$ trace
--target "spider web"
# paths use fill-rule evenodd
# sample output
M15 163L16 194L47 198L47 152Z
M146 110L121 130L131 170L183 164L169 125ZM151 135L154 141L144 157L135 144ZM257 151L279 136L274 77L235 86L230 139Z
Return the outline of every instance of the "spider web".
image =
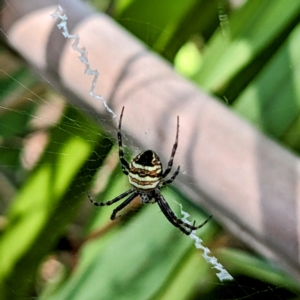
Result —
M115 113L109 108L104 98L102 96L94 94L94 90L98 80L99 74L97 70L92 70L87 56L86 49L78 47L80 39L78 35L73 35L69 33L67 25L67 15L63 13L63 10L61 6L58 6L57 10L52 14L54 20L58 18L61 20L57 27L62 30L63 37L70 39L74 39L74 43L72 44L72 48L76 51L80 53L79 59L86 67L85 74L94 76L91 87L90 94L92 96L96 99L101 99L106 109L115 117ZM203 250L203 256L207 262L211 264L216 270L218 270L217 276L221 281L228 280L232 280L233 278L224 268L217 260L217 258L209 256L210 250L202 245L202 240L196 236L196 232L195 231L190 234L190 238L194 241L195 247ZM189 214L184 211L182 205L180 205L181 213L183 215L182 220L191 225L193 224L188 220Z
M15 60L15 66L9 66L1 69L3 83L1 87L3 98L1 102L2 116L2 126L1 151L3 151L3 158L0 162L2 189L1 200L4 204L1 212L3 225L6 221L4 215L5 210L10 207L12 199L18 198L19 189L30 177L32 171L44 166L41 155L49 155L48 164L52 157L69 157L72 161L74 153L66 147L70 139L65 137L62 141L60 137L65 135L80 141L84 138L88 144L99 150L93 150L89 161L98 160L102 162L101 168L97 172L92 163L86 167L91 173L84 173L80 175L84 180L80 182L73 179L69 189L78 188L86 189L87 182L94 182L91 188L92 193L99 199L110 199L125 190L128 186L119 166L117 150L112 144L116 144L116 130L108 131L109 137L103 131L99 131L97 125L80 116L86 111L74 107L70 108L54 89L50 92L45 90L45 86L41 87L31 75L32 81L26 79L29 73L15 58L11 58L9 53L2 49L3 59ZM169 281L180 282L182 272L194 273L188 270L196 261L199 266L207 266L201 282L194 281L208 292L201 294L201 299L264 299L270 296L275 299L292 299L292 294L288 285L273 285L257 279L247 277L242 273L235 276L233 282L220 282L216 276L216 272L205 262L200 262L197 253L191 246L193 242L187 237L178 235L176 230L168 223L163 218L159 211L150 206L135 215L128 212L125 218L125 225L121 226L119 236L110 239L111 243L117 245L123 250L122 245L127 245L124 237L131 238L137 249L134 254L138 257L146 253L148 261L160 247L174 247L177 242L181 245L170 254L176 264L168 263L168 273L158 278L171 290ZM61 256L55 255L49 256L41 267L40 278L39 296L47 298L46 290L52 280L66 268L63 263L62 254L76 251L71 244L91 232L98 231L97 239L90 245L84 246L82 256L76 256L82 260L74 277L80 282L80 271L94 259L95 253L102 249L104 254L99 254L103 259L108 257L109 251L104 248L114 251L101 240L108 239L104 233L111 234L111 229L117 225L106 222L111 212L111 207L100 211L93 208L87 200L77 213L78 206L71 207L76 217L74 221L69 224L66 236L62 238L56 247L60 251ZM86 74L94 76L92 81L90 93L101 102L114 117L118 112L113 112L102 97L94 94L94 87L104 74L100 74L90 68L84 50L81 54L80 61L86 65ZM143 242L147 236L143 221L151 227L153 217L161 227L164 232L154 230L154 236L147 242ZM174 199L172 207L179 215L182 204L176 205L180 197L170 188L166 188L167 199ZM141 151L129 137L125 136L125 144L127 152L137 152ZM187 217L185 211L191 211L193 216L198 214L189 204L184 204L183 216ZM58 169L67 167L63 161L55 160L50 164ZM166 291L160 285L151 296L163 296ZM84 197L82 193L74 194L71 189L71 194L78 203ZM58 200L52 205L59 211L65 205ZM124 253L122 260L135 257L130 253ZM117 273L126 273L129 269L120 269L115 266ZM139 203L133 203L131 210L139 210ZM178 262L186 261L187 267L178 266ZM46 148L51 141L58 147ZM203 235L204 242L209 230L205 229ZM220 20L228 21L220 11ZM97 144L100 139L106 139L106 143ZM83 145L74 143L77 148L84 149ZM145 131L150 130L151 125L147 123ZM77 42L73 48L82 49ZM11 88L5 87L6 82L10 82ZM160 236L164 237L167 242L161 242ZM147 247L143 248L139 243L145 243ZM15 119L19 119L20 125L15 123ZM110 185L111 181L115 181L117 185ZM153 246L155 251L147 252ZM140 271L144 276L148 276L146 272ZM121 286L122 282L112 282ZM229 28L224 24L225 32ZM145 261L141 268L147 266ZM147 24L150 31L152 25ZM125 116L132 120L133 116ZM27 127L24 132L24 123ZM50 299L56 298L54 294ZM137 278L131 273L132 278ZM133 233L140 238L134 237ZM89 271L94 272L91 267ZM118 278L117 274L113 275Z

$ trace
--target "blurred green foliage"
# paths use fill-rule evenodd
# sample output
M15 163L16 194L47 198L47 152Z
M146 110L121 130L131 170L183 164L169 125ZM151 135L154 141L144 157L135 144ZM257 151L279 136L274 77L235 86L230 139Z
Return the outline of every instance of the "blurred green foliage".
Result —
M60 118L44 127L32 127L32 120L37 119L37 112L46 103L54 106L44 85L40 83L18 59L10 54L8 50L1 49L0 55L3 67L0 79L0 163L1 187L0 252L0 299L23 299L32 296L44 299L217 299L229 297L251 299L251 295L267 297L267 293L287 299L293 295L289 290L300 293L296 284L276 267L247 251L230 247L230 243L220 243L224 235L217 224L210 222L201 232L201 237L215 249L214 253L225 267L236 279L233 284L219 283L215 273L195 249L190 240L173 227L161 215L157 206L151 206L125 218L119 226L111 226L107 221L112 208L88 210L82 203L88 203L86 193L91 185L99 167L107 171L101 175L102 188L99 199L110 199L128 188L127 180L117 165L108 161L117 161L116 149L112 148L112 139L76 108L66 107L60 111ZM259 129L297 152L300 148L299 117L300 94L298 85L299 67L299 35L300 1L281 1L253 0L234 6L230 0L209 1L187 0L142 1L132 0L104 1L94 0L94 5L109 14L151 48L174 64L175 68L208 92L216 96ZM31 169L26 168L24 161L27 140L41 132L48 137L43 152ZM185 197L170 187L164 191L166 198L180 202ZM194 220L206 217L186 201L185 210L191 212ZM100 237L81 245L82 238L100 228Z

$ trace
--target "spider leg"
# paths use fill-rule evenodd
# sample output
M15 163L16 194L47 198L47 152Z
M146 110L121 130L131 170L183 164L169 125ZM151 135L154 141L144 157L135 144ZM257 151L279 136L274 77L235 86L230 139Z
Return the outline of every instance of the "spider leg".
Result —
M191 225L179 219L171 209L169 205L162 195L159 193L157 193L157 201L162 211L168 219L173 225L177 227L183 232L188 235L194 230L196 230L202 227L209 221L212 216L212 215L202 223L196 227L195 222L194 220L193 225ZM185 229L187 228L191 229L189 230Z
M202 227L212 218L212 215L210 215L204 222L199 225L196 225L196 221L193 221L193 224L191 225L185 222L180 219L178 219L179 223L185 226L186 227L191 229L194 230L200 229ZM175 217L177 218L176 215Z
M177 116L177 127L175 143L174 143L170 159L168 163L168 166L162 175L162 178L165 178L170 172L172 168L174 156L175 156L176 151L178 144L179 127L179 116Z
M139 192L135 191L133 194L128 197L128 199L127 199L113 210L113 212L111 216L111 220L114 220L116 218L116 214L125 207L138 195L139 195Z
M204 222L197 226L195 226L195 221L193 222L193 226L195 229L193 230L196 230L204 226L212 217L212 215L210 215Z
M91 196L90 196L88 192L87 193L88 197L92 203L96 206L108 206L122 199L128 195L134 192L135 191L137 191L133 188L130 189L120 195L109 201L105 202L97 202L93 200Z
M181 230L184 234L189 235L190 235L193 230L194 229L187 229L182 226L183 224L185 225L187 224L177 218L173 211L171 209L162 195L157 193L156 196L156 200L159 206L166 217L173 225Z
M177 170L175 172L172 177L168 180L165 180L161 181L160 186L162 187L167 185L173 182L176 177L179 173L180 169L180 166L178 166Z
M123 105L122 109L119 122L117 135L118 139L119 151L119 158L121 162L123 174L128 175L129 171L129 165L125 158L124 159L124 154L122 140L121 127L122 123L122 119L124 110L124 106Z

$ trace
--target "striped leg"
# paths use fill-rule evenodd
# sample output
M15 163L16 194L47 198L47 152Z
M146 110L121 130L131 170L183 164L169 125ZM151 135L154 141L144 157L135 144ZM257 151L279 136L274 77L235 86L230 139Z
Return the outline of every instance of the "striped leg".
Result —
M193 229L189 229L189 230L180 225L177 218L165 200L162 195L157 195L157 202L161 210L164 214L167 219L176 227L180 229L184 234L189 235L191 234L192 230Z
M183 232L188 235L194 230L196 230L202 227L209 221L212 216L212 215L206 220L201 224L197 226L196 227L195 222L193 222L193 226L183 221L177 217L168 204L164 198L159 192L156 196L158 204L163 212L167 218L173 225L177 227ZM185 229L187 228L191 229L189 230Z
M135 191L137 192L135 192L122 203L114 209L112 214L111 216L111 220L114 220L116 218L116 214L124 208L133 200L134 200L134 197L135 199L138 194L139 196L139 192Z
M134 188L132 188L128 190L117 197L109 201L105 202L98 202L94 201L90 195L89 194L88 192L88 197L92 203L96 206L108 206L124 198L128 195L136 191Z
M128 175L129 171L129 165L127 161L125 160L124 155L122 140L121 127L122 123L122 119L124 110L124 106L123 106L120 117L118 128L118 133L117 133L119 149L119 158L121 162L123 174Z
M178 166L177 170L175 172L172 177L168 180L162 180L160 184L161 187L165 186L171 183L172 183L179 173L180 169L180 166Z
M169 174L172 168L174 156L175 156L176 151L178 144L179 128L179 116L177 116L177 127L175 143L174 143L170 159L168 163L168 166L164 172L162 176L164 178Z

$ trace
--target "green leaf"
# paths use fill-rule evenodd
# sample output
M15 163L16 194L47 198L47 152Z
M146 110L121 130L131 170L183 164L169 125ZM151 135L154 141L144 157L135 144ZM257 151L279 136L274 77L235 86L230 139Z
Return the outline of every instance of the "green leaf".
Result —
M300 146L297 138L293 143L293 137L296 131L299 135L299 127L292 124L299 118L300 100L300 89L298 83L300 79L300 54L299 50L300 44L300 26L297 26L286 41L268 63L263 70L257 77L244 91L238 98L233 105L235 111L242 115L263 131L277 138L281 138L285 134L284 140L291 146ZM290 129L292 134L288 133Z
M238 249L231 249L227 248L218 250L218 257L225 265L228 270L233 274L238 274L248 276L265 282L279 287L285 286L290 288L299 293L300 291L298 283L289 276L283 271L274 265L269 262Z
M73 219L83 197L86 198L85 189L89 184L91 175L96 171L112 143L103 136L99 135L95 128L74 109L69 109L62 123L53 130L50 143L42 159L32 173L30 177L17 196L9 211L7 218L8 223L5 230L0 239L1 258L0 265L0 274L1 290L0 299L19 299L26 296L33 285L36 271L39 264L44 257L52 248L60 236L65 230L65 226ZM97 139L101 140L94 150ZM73 124L75 118L77 124Z
M247 2L241 9L232 14L228 20L226 32L221 27L210 40L206 48L203 58L203 63L200 68L198 73L193 79L200 85L207 90L222 96L229 87L235 88L237 86L238 91L235 94L251 80L263 66L276 50L286 37L288 32L295 26L300 10L300 1L275 1L270 5L269 1L253 0Z
M215 0L210 2L195 0L188 0L184 1L178 0L172 0L158 1L160 0L144 1L133 0L131 1L126 0L117 2L115 17L117 21L152 48L169 60L172 61L180 48L195 32L208 31L206 27L217 26L217 13L220 2ZM227 7L226 1L221 1ZM211 23L213 19L216 23Z
M198 286L202 283L205 283L206 286L210 284L206 283L208 277L211 272L211 266L201 257L200 253L196 249L192 249L188 255L182 261L180 265L179 263L176 271L172 273L172 278L163 286L163 290L154 297L154 299L165 300L171 299L173 300L190 299L195 290L196 286Z
M190 238L184 235L176 228L171 225L160 211L157 205L146 205L138 215L108 238L98 240L85 246L83 250L84 264L78 266L77 271L70 279L50 300L62 299L95 299L99 297L103 299L150 299L172 284L175 279L179 283L179 277L189 274L191 270L196 277L203 276L203 271L197 268L187 269L185 273L181 273L185 266L186 261L190 261L189 257L193 248L193 243ZM176 195L165 191L166 198L177 199ZM208 232L208 226L200 233ZM110 207L100 209L113 211Z

